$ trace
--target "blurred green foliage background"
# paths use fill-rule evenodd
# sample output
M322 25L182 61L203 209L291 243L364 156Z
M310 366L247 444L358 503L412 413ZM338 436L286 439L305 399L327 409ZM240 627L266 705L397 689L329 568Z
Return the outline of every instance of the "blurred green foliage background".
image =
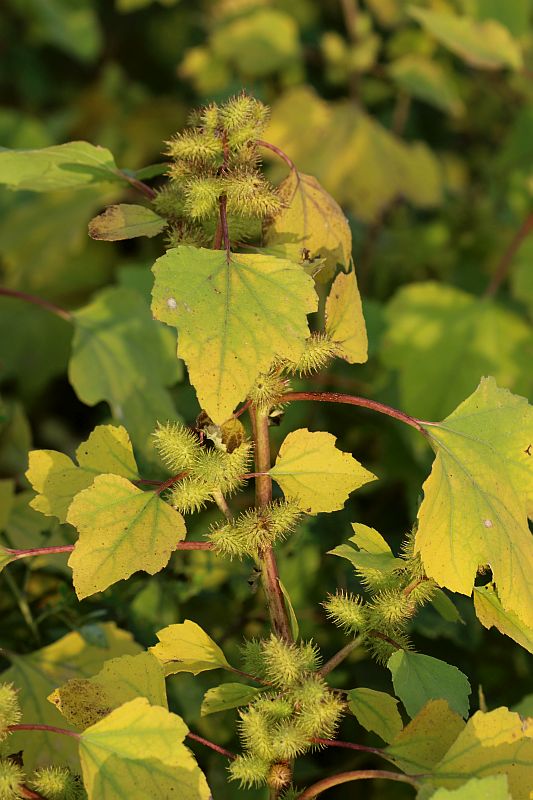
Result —
M120 167L133 170L162 161L163 142L184 125L192 108L245 89L273 107L267 140L283 148L302 171L315 175L344 208L352 227L358 278L363 295L370 343L370 360L362 368L341 364L301 387L339 389L387 402L424 419L441 420L489 374L515 393L532 396L533 237L525 235L533 225L533 42L530 0L199 0L4 0L0 14L0 146L12 148L36 148L80 138L111 149ZM217 561L207 553L175 554L166 570L154 578L141 574L79 604L63 557L17 563L2 574L0 645L10 652L27 655L75 631L96 648L105 632L99 623L112 620L146 646L155 643L154 630L189 617L197 621L231 654L243 636L262 635L266 622L264 606L249 565ZM28 508L27 452L35 446L72 452L97 423L121 418L121 407L108 396L86 397L68 381L71 326L47 312L14 299L0 298L0 490L6 499L0 521L6 542L22 547L73 542L73 531ZM414 432L365 410L292 405L273 437L276 445L296 426L328 430L381 480L358 492L342 512L314 518L280 550L281 573L306 637L314 637L327 657L344 644L341 634L328 623L319 604L336 587L356 588L348 563L325 554L351 534L350 520L375 526L396 549L413 520L432 455ZM0 263L2 285L42 297L73 310L88 305L107 286L126 286L130 303L146 306L151 284L150 265L163 249L157 239L113 244L90 241L86 223L111 200L137 201L135 193L110 186L45 194L0 192ZM532 656L511 641L479 626L468 598L454 597L465 624L449 623L427 608L414 621L413 637L419 651L450 661L467 674L473 687L472 708L516 704L531 691ZM158 398L132 411L127 424L150 477L159 477L145 441L163 407L192 424L199 410L183 370L172 367L174 335L161 334L166 373L138 391ZM219 677L174 678L170 686L174 705L195 731L236 749L234 712L200 719L201 694ZM391 689L390 674L358 652L335 673L336 686ZM366 756L327 752L303 760L298 777L309 781L328 771L376 764ZM378 783L332 791L331 797L399 798L411 796L408 787ZM217 800L237 796L236 786L226 788L221 758L198 750ZM352 720L345 723L341 738L373 745L375 740ZM209 511L191 521L192 536L200 536L214 517ZM276 183L287 173L284 164L266 159L266 169Z

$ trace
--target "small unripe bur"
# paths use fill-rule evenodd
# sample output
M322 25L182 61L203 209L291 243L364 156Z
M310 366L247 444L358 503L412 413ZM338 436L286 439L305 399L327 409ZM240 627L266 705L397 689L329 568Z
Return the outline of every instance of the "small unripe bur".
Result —
M20 790L20 786L23 782L25 778L23 768L10 759L0 759L0 800L16 800L24 796Z
M318 372L326 366L331 359L337 352L337 345L329 339L327 335L323 333L314 333L306 340L305 349L297 362L285 362L284 369L290 374L305 376Z
M165 465L172 471L176 473L191 468L201 453L201 447L197 437L192 430L180 423L174 422L168 422L164 424L159 423L153 435L154 445Z
M8 734L7 730L8 726L16 724L20 721L21 713L17 696L12 684L0 684L0 742L4 740Z
M249 398L259 411L263 412L267 412L274 406L280 403L284 393L289 389L287 380L280 375L280 370L275 368L267 373L260 374L249 393Z
M228 768L230 779L239 781L242 787L249 788L253 786L259 786L267 782L270 766L270 760L262 758L254 754L238 755L231 763Z
M205 506L208 501L212 500L212 492L207 485L192 478L186 477L174 486L168 498L169 504L178 511L183 514L187 514L199 512Z
M81 781L78 776L72 774L68 769L55 766L51 766L36 771L31 782L32 787L46 798L46 800L81 800L85 795Z
M348 632L355 634L365 628L367 617L366 610L362 603L360 598L350 594L339 593L335 595L329 595L327 600L323 604L327 614L337 626L344 629Z

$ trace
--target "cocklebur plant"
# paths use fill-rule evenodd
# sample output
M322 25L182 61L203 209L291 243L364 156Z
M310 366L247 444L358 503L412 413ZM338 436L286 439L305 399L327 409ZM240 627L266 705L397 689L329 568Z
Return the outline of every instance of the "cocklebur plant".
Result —
M41 304L75 327L70 378L83 399L88 374L97 382L109 336L137 336L128 366L154 377L152 357L171 327L178 332L178 352L198 397L198 418L183 421L168 413L151 426L98 425L78 448L75 461L50 449L30 452L27 477L35 492L31 508L76 529L76 542L27 550L8 542L0 551L1 566L27 557L68 553L77 598L90 597L141 570L152 576L188 551L207 552L229 564L247 560L260 577L271 628L241 642L242 663L234 667L213 639L192 620L171 623L157 632L158 643L144 652L122 632L108 628L109 650L68 639L70 672L63 671L38 720L21 685L22 719L10 684L0 691L0 729L3 733L0 789L14 797L33 791L43 798L132 798L185 796L193 800L208 800L212 792L185 741L201 743L227 760L231 797L250 786L272 800L307 800L345 782L376 778L407 783L426 800L477 790L527 800L524 785L533 785L533 723L506 709L476 712L468 722L470 684L458 668L414 651L408 629L419 608L428 603L449 620L461 619L444 589L472 596L479 619L532 650L533 608L530 579L533 551L526 515L531 512L533 415L525 399L515 396L488 378L443 422L427 422L368 398L332 392L310 392L293 383L322 371L335 357L356 365L367 360L367 335L351 254L351 231L339 207L312 176L301 174L288 156L263 138L269 113L262 103L243 93L221 105L211 105L192 116L191 127L168 141L166 179L154 190L137 175L117 169L109 152L81 142L34 151L35 190L101 181L135 188L152 205L115 204L89 224L93 238L116 240L165 232L167 249L153 265L152 320L136 295L106 296L91 307L72 312L18 292L20 299ZM270 426L289 404L301 401L338 403L374 410L414 429L436 453L413 528L398 556L376 530L355 521L351 538L330 552L351 562L356 571L342 590L326 587L321 614L347 634L346 646L322 662L320 627L312 642L299 638L298 615L277 570L285 540L297 538L304 519L341 509L351 493L377 478L351 455L337 448L332 434L303 428L287 433L272 464ZM232 711L241 747L239 755L189 730L186 721L168 709L165 676L223 669L247 683L222 683L205 693L201 715ZM293 778L296 759L331 746L387 761L387 768L357 769L325 777L306 787ZM367 687L336 688L333 671L356 650L390 671L396 697ZM111 405L117 424L132 419L132 395L151 386L122 378ZM381 748L336 739L343 718L351 716L384 741ZM264 148L281 157L290 171L281 187L272 187L263 174L259 155ZM199 539L187 538L188 519L206 507L220 516ZM27 154L0 153L0 165L9 177ZM439 730L439 745L419 753L419 731ZM310 327L308 317L318 309L318 283L326 295L321 326ZM91 647L90 669L75 668L78 648ZM146 477L145 463L168 472L164 480ZM16 659L4 680L17 686ZM255 482L255 502L247 502L249 481ZM47 651L46 664L59 657Z

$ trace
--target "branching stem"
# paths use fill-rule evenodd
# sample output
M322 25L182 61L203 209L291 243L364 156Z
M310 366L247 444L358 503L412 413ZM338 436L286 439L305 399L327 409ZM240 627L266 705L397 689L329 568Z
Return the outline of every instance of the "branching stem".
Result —
M67 322L73 322L73 316L68 310L64 309L48 300L20 291L4 287L0 287L0 295L12 297L40 307L54 314Z
M305 790L298 796L298 800L311 800L330 788L346 783L359 780L378 779L382 779L400 782L407 783L417 788L419 784L415 776L407 775L400 773L395 773L384 770L361 770L341 773L329 777L317 782Z
M346 645L329 659L322 667L319 672L322 676L326 676L331 672L347 657L356 649L360 646L363 640L362 637L358 637Z

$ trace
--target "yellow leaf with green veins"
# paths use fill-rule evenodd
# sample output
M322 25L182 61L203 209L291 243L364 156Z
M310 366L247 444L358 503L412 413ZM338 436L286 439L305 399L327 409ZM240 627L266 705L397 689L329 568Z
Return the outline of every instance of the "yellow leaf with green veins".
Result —
M465 724L460 715L451 710L446 701L441 699L428 702L412 720L394 739L385 751L395 764L404 771L410 773L425 773L430 771L434 765L439 762L464 728Z
M510 794L514 800L530 800L530 791L533 784L533 719L524 720L517 714L502 707L487 713L479 711L470 718L462 732L433 770L431 780L436 785L451 789L463 785L468 779L479 778L495 774L507 774Z
M164 675L161 665L153 655L147 652L132 656L127 655L105 662L99 673L87 679L80 678L70 680L50 694L48 700L53 703L67 721L79 729L83 729L93 724L124 703L138 697L145 697L152 704L167 708L167 702Z
M474 587L474 604L477 617L484 627L489 629L494 626L503 634L507 635L531 653L533 653L533 628L522 623L515 613L505 610L502 605L494 588L489 585L481 587Z
M222 651L200 626L190 620L185 620L184 623L171 625L157 632L159 643L149 649L153 654L164 666L166 675L175 674L181 672L190 672L195 675L204 671L221 668L232 670Z
M104 474L96 477L92 486L76 495L68 511L67 521L79 530L79 538L68 562L73 571L73 580L77 595L81 599L104 589L118 581L127 578L140 569L152 575L161 570L167 563L178 542L185 538L186 531L183 517L166 503L154 492L143 492L126 479L117 475Z
M189 730L180 717L158 706L151 706L145 698L137 698L119 707L105 718L87 729L80 735L79 748L84 786L90 800L122 800L126 797L165 800L173 796L193 800L210 800L211 794L205 778L189 749L182 743Z
M399 701L389 694L368 688L361 687L348 691L348 706L358 721L366 730L374 732L386 742L392 742L403 728L403 723L397 707Z
M98 645L88 644L79 632L72 632L52 644L26 655L10 655L11 667L0 675L0 682L13 683L17 688L24 721L64 728L71 728L58 711L47 699L53 689L69 680L91 676L100 669L107 660L126 654L138 654L141 648L134 641L131 634L116 627L115 623L104 623L97 626L103 641ZM74 739L45 731L32 731L31 736L26 732L14 733L9 737L13 752L24 749L24 761L28 770L49 764L68 765L76 772L80 770Z
M317 300L313 280L296 264L288 260L262 255L233 255L228 264L225 252L181 246L170 250L155 262L153 269L155 277L152 308L155 318L178 329L178 352L187 364L190 379L197 392L199 403L216 424L221 424L230 417L236 405L245 398L258 374L267 370L275 357L297 361L304 350L309 331L306 316L317 309Z
M284 205L282 210L267 227L265 233L265 245L276 249L281 255L298 263L303 263L324 258L326 267L335 268L338 263L347 268L352 261L352 237L348 222L341 208L315 177L292 170L288 177L278 186L278 193Z
M368 471L348 453L342 452L335 447L336 437L326 432L311 432L307 429L300 429L290 433L285 439L280 449L275 465L270 469L269 474L280 486L287 497L296 499L301 509L308 513L330 512L341 509L351 492L367 483L377 479L375 475Z
M431 444L437 455L430 476L423 485L424 499L420 507L416 545L428 576L453 591L470 595L479 566L490 566L503 608L514 613L528 626L533 626L533 540L528 526L527 512L533 516L533 457L530 452L533 441L533 410L526 400L498 387L493 378L484 378L475 392L441 423L422 423Z
M368 357L368 342L365 322L355 272L346 273L340 273L333 283L326 304L326 332L331 339L338 344L340 356L350 364L366 362Z
M68 508L74 496L91 485L96 475L109 472L131 479L137 478L138 474L131 443L126 430L120 426L103 425L95 428L86 441L80 444L76 452L77 467L69 457L57 451L45 450L32 451L29 455L29 467L25 475L37 494L30 504L33 508L48 516L55 516L62 522L66 522Z

